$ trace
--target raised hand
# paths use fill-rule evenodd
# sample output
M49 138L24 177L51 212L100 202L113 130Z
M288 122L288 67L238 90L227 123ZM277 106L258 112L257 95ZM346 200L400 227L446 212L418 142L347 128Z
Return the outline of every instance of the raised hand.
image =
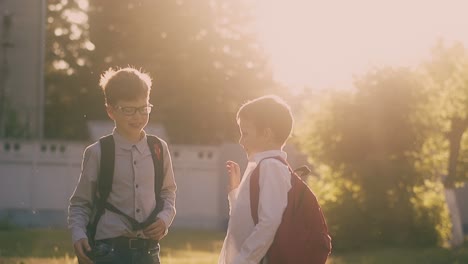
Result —
M239 186L241 178L240 172L240 168L238 164L236 162L232 161L227 161L226 164L226 166L228 173L229 180L228 185L228 190L229 192L234 189L235 189Z

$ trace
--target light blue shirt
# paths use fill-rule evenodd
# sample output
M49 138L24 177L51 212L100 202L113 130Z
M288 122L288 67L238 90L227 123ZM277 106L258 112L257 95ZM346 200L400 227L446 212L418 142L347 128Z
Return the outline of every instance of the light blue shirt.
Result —
M114 128L113 134L115 145L115 163L112 189L109 195L108 202L139 222L145 221L156 206L154 187L154 166L146 135L137 143L132 143L117 133ZM72 234L73 243L86 237L86 226L89 220L99 171L101 151L99 141L85 148L80 179L70 200L68 221ZM163 148L164 172L164 179L160 195L164 202L164 209L156 216L163 220L167 228L171 225L176 213L175 207L176 187L170 154L168 148L167 143L161 140ZM121 215L105 210L98 224L95 239L97 240L121 236L146 238L142 231L133 231L129 222Z

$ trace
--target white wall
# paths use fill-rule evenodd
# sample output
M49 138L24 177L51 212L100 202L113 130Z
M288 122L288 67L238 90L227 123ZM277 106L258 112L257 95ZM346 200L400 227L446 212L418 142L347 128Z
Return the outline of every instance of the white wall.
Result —
M20 141L0 140L0 219L6 214L1 211L18 216L15 221L24 225L42 225L42 223L51 223L55 225L64 226L68 200L74 189L79 177L83 150L87 147L85 143L79 143L55 141L42 142L34 141ZM219 146L169 145L171 153L175 176L178 188L176 204L177 214L172 227L215 229L222 229L226 227L228 219L228 205L226 188L227 184L227 173L225 167L225 160L233 160L239 163L243 172L247 162L245 155L238 144L226 144Z
M224 223L220 208L222 202L219 197L218 192L221 186L220 176L218 172L219 160L219 147L185 146L176 145L171 148L173 160L174 171L178 188L176 204L177 212L177 216L174 222L174 226L185 227L205 228L206 229L223 227Z
M49 211L60 212L59 217L64 217L68 206L68 200L78 180L81 165L82 153L86 146L84 143L54 142L16 141L0 140L0 211L21 211L21 216L26 211L34 214L41 211ZM175 145L170 147L178 190L176 203L177 213L173 226L178 227L213 229L224 228L227 216L225 207L227 206L226 199L223 192L221 197L220 189L221 181L219 175L219 151L220 147L190 146ZM65 218L62 225L65 226Z
M65 210L71 193L79 176L81 163L81 156L85 146L84 144L64 142L36 142L0 141L0 209L55 210Z

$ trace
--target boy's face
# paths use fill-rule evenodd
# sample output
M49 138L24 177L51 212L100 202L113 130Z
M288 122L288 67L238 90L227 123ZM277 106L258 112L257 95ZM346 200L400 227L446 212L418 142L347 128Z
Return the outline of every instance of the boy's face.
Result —
M240 136L239 143L244 149L246 153L248 158L255 154L266 150L268 145L268 136L264 133L256 128L256 126L250 120L240 119L239 122Z
M126 137L133 138L140 135L142 131L147 124L149 120L149 114L151 111L151 106L148 101L148 97L143 97L138 99L132 100L118 100L116 105L107 107L107 111L110 118L115 121L116 129L121 135Z

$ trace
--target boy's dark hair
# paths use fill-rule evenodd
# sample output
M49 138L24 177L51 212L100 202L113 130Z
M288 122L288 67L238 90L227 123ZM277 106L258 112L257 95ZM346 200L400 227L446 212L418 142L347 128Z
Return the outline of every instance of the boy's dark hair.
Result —
M127 68L114 69L110 68L101 75L99 84L103 91L105 99L105 104L109 106L113 106L120 100L133 100L142 97L150 96L149 95L152 83L151 79L149 75L131 67L125 67Z
M276 141L283 146L291 134L294 121L289 105L281 98L275 95L269 95L267 96L263 96L250 101L242 105L237 113L237 123L241 118L252 122L256 127L259 130L270 128L274 134Z

